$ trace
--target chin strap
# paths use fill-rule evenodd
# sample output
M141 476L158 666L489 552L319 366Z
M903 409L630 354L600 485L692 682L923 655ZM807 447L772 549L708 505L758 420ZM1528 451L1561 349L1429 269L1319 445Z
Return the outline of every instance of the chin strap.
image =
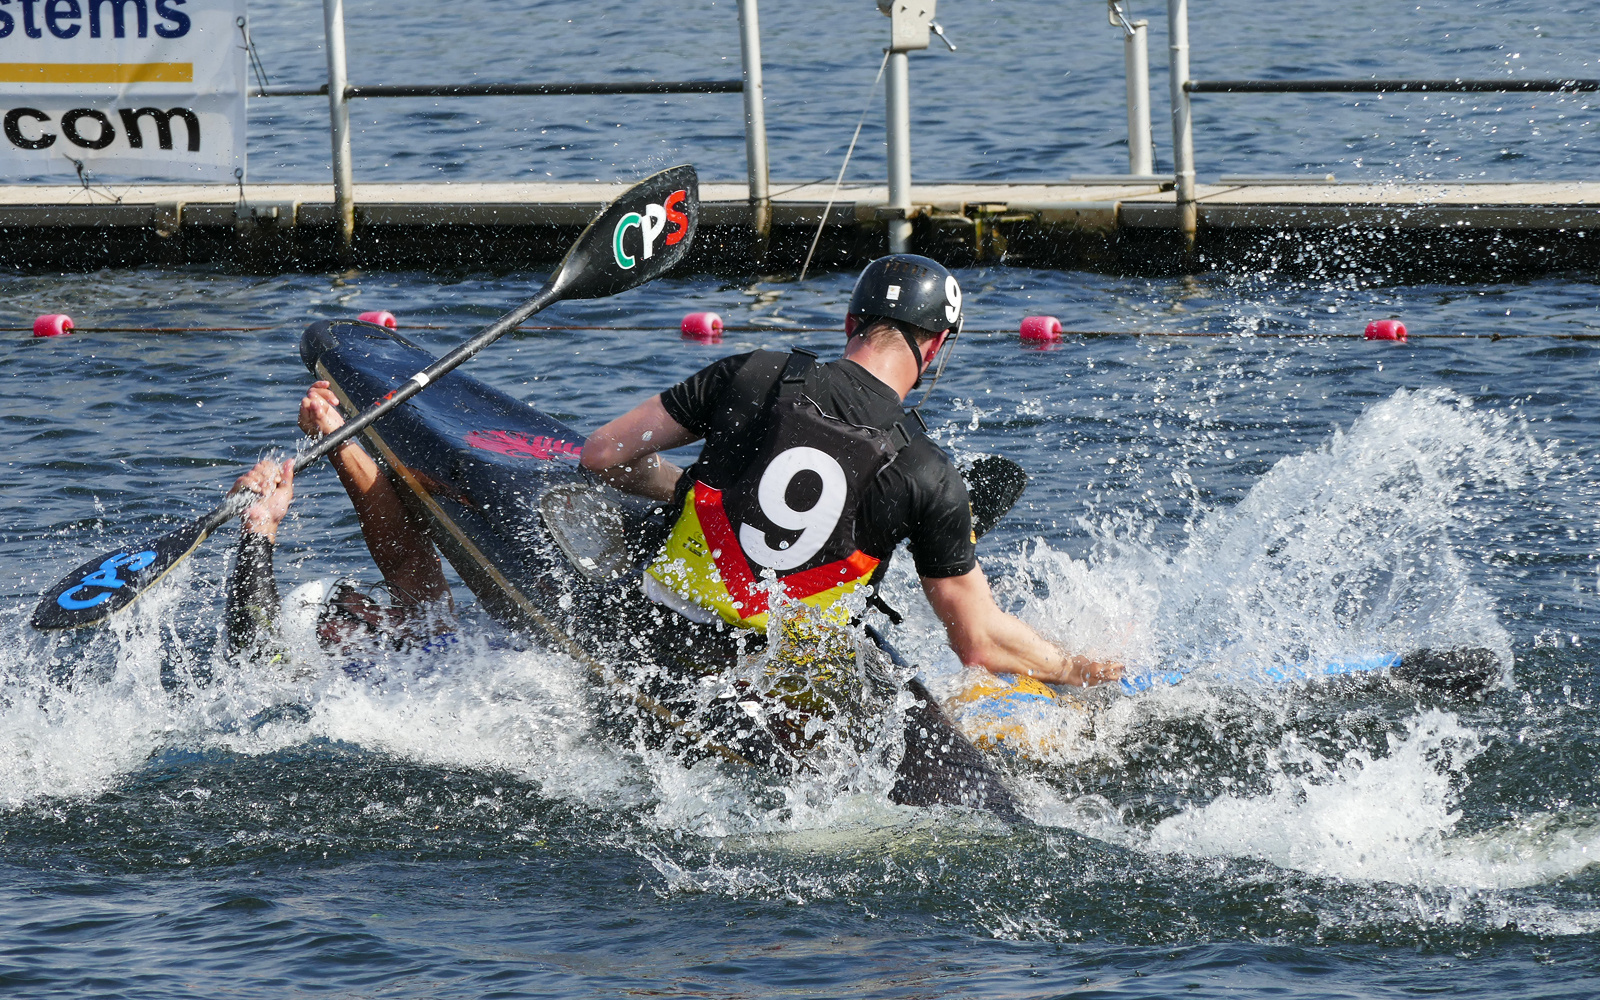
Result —
M916 360L917 372L917 377L912 387L914 389L921 384L924 367L924 357L921 349L912 333L897 324L896 328L902 335Z
M964 325L964 317L960 317L956 326L952 328L946 341L941 347L942 355L934 375L934 379L925 392L922 399L912 410L921 421L920 409L927 401L942 375L945 367L954 351L955 343L959 336ZM912 333L897 324L893 327L900 333L914 356L918 374L911 388L914 390L922 384L925 365L922 350ZM854 336L860 327L847 330L847 339Z
M941 356L932 381L924 392L921 400L911 409L921 421L920 409L928 400L937 385L948 362L953 354L964 323L964 316L957 324L950 333L945 344L941 346ZM912 388L914 389L921 384L920 364L919 366L919 376ZM917 353L920 360L921 355L920 350Z

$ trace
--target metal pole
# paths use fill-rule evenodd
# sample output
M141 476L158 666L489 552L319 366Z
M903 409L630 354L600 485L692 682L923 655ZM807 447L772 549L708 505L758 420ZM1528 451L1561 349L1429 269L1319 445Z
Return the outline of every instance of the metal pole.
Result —
M1189 80L1189 54L1187 12L1187 0L1168 0L1169 27L1170 87L1174 143L1175 195L1178 225L1184 239L1185 253L1192 252L1196 243L1198 215L1196 200L1194 157L1190 98L1183 85Z
M890 253L908 253L913 224L907 216L911 207L911 169L908 55L906 51L895 50L889 53L886 83L886 121L888 172L888 209L899 213L888 221L888 232Z
M770 237L771 213L769 182L769 158L764 117L764 101L758 8L758 0L738 0L743 78L743 90L749 203L751 207L751 222L761 246L761 256Z
M348 84L342 0L323 0L328 71L328 87L334 197L340 232L341 254L348 255L352 248L354 221L352 158L347 90Z
M1149 175L1154 173L1149 91L1148 48L1148 20L1139 20L1130 24L1131 30L1124 33L1129 144L1129 173L1135 175Z

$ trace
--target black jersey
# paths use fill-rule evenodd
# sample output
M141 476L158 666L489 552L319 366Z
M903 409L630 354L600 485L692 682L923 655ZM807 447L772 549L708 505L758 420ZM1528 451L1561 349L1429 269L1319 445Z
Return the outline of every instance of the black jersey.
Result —
M861 552L885 561L903 538L908 541L920 577L952 577L968 573L977 565L971 515L965 484L948 456L924 435L912 429L909 442L865 490L854 535ZM698 480L717 485L734 480L746 469L761 448L788 354L759 351L722 359L660 394L665 411L678 423L706 439L701 455L680 484L680 505L688 485ZM889 429L905 417L897 394L856 362L840 360L812 367L805 377L804 392L826 415L854 424Z

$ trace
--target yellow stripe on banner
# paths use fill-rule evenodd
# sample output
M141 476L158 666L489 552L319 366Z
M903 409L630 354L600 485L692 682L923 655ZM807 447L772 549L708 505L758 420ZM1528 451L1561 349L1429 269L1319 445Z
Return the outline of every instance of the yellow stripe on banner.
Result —
M69 84L180 83L193 83L193 64L188 62L157 62L153 63L97 63L75 64L0 63L0 83Z

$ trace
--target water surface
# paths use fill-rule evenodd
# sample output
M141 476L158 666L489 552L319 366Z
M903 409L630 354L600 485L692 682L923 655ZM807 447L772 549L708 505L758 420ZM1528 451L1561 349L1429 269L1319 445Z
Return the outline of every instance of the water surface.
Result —
M886 774L866 766L779 785L640 753L600 734L580 667L535 643L505 641L460 587L466 638L446 663L394 657L373 676L222 665L215 656L232 532L224 532L112 630L42 637L25 624L39 593L87 556L194 517L258 455L295 446L299 332L309 321L385 307L439 352L532 293L543 275L379 273L245 277L196 268L3 277L6 326L62 310L86 327L257 327L199 334L86 332L50 342L0 334L0 463L0 982L17 995L619 995L1042 995L1569 996L1587 991L1597 930L1596 635L1595 343L1555 336L1600 332L1589 275L1494 285L1386 285L1329 257L1327 274L1146 279L999 268L962 270L975 328L927 410L935 435L957 456L1006 453L1033 477L1022 504L979 548L1002 601L1060 643L1141 666L1203 660L1213 679L1036 720L1058 742L1049 763L1015 773L1032 826L886 804ZM1122 166L1120 44L1096 4L967 4L941 12L961 51L915 58L918 176L991 178L1113 172ZM717 279L690 274L609 300L556 306L549 322L644 329L531 331L508 338L472 363L472 373L586 430L727 351L836 344L851 277ZM1201 172L1333 170L1342 177L1583 177L1595 169L1583 98L1383 104L1306 97L1201 103ZM711 178L743 175L738 100L705 98L363 104L357 175L385 179L610 178L690 158ZM404 4L350 8L355 80L713 78L737 72L733 10L723 4L529 4L515 9ZM1196 75L1595 75L1568 40L1593 35L1592 7L1359 4L1328 12L1233 3L1195 13ZM883 23L868 5L764 9L775 177L830 177L872 80ZM1478 701L1374 688L1262 685L1251 666L1452 643L1489 646L1508 662L1506 683ZM304 474L277 556L281 582L375 575L337 481L324 466ZM319 102L254 104L254 180L325 177ZM254 28L275 83L317 80L318 4L257 6ZM902 559L889 588L909 618L893 635L941 692L960 681ZM1022 348L1009 331L1041 311L1076 329L1210 333L1219 337L1070 339L1052 351ZM678 316L712 308L741 329L716 347L679 341ZM1353 340L1368 320L1397 314L1419 335L1405 346ZM851 176L879 177L882 154L867 142Z

